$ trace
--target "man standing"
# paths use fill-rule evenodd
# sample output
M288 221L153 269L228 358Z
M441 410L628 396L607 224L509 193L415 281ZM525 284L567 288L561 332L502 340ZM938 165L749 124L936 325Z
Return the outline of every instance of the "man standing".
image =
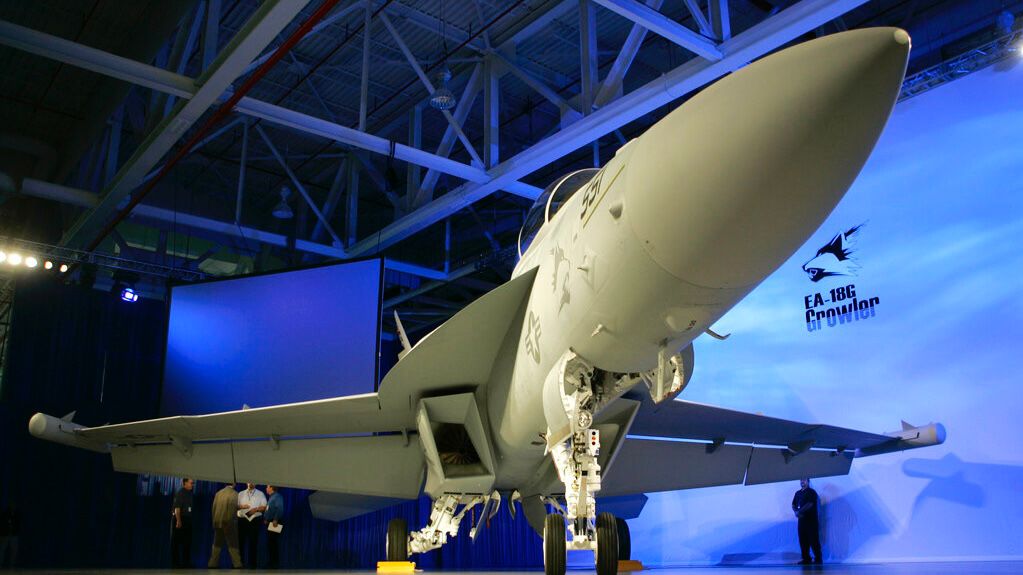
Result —
M214 497L212 509L212 519L214 530L214 540L211 555L207 567L211 569L218 567L222 547L227 544L233 568L241 568L242 564L238 548L237 518L238 504L238 497L233 483L227 483Z
M260 518L267 509L267 500L264 494L256 488L253 483L247 483L246 489L238 494L238 510L244 510L244 514L238 518L238 530L240 550L244 559L245 567L253 569L257 568L258 552L258 545L261 523Z
M194 481L190 478L183 478L181 487L175 494L172 507L171 563L173 568L191 568L192 516Z
M13 569L17 565L19 536L20 532L20 523L17 508L12 504L8 504L5 510L0 513L0 569L7 568Z
M264 521L270 529L267 530L268 566L271 570L279 568L279 544L281 533L273 530L278 528L282 522L284 511L284 505L283 498L275 486L267 485L267 492L270 496L264 517Z
M818 496L815 490L809 486L809 479L800 479L800 488L793 497L792 508L798 520L798 534L802 558L800 564L811 564L810 549L812 548L814 556L814 563L822 564L822 556L819 532L818 511Z

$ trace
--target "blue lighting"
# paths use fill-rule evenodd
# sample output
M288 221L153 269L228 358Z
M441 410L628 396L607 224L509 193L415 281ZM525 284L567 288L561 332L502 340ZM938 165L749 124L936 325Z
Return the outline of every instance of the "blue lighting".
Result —
M130 302L135 302L139 299L139 295L135 291L135 290L129 287L125 287L121 292L120 297L123 301Z

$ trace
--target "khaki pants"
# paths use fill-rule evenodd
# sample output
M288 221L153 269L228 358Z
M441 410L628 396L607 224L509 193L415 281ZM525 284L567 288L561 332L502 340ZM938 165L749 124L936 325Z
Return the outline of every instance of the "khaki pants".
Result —
M238 568L242 568L242 563L239 551L238 540L237 525L235 521L230 521L226 526L220 527L215 527L214 540L210 559L208 563L208 568L214 568L218 567L222 548L226 542L233 567Z

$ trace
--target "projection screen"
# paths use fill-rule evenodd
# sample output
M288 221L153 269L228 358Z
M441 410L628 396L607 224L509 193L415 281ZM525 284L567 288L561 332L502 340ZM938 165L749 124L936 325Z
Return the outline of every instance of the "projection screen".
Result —
M164 415L190 415L318 399L374 391L377 380L378 352L383 269L381 260L375 259L172 287L160 412Z

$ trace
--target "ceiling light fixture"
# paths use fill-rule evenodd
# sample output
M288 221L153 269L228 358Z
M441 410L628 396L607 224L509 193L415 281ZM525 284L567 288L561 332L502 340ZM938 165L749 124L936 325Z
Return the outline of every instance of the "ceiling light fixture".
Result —
M292 210L288 203L290 193L290 189L286 187L282 187L280 194L281 198L277 205L274 208L272 212L273 217L280 219L291 219L294 215Z
M451 110L456 106L457 102L455 95L448 87L448 83L452 76L450 71L445 65L437 75L438 86L430 97L430 106L438 110Z

